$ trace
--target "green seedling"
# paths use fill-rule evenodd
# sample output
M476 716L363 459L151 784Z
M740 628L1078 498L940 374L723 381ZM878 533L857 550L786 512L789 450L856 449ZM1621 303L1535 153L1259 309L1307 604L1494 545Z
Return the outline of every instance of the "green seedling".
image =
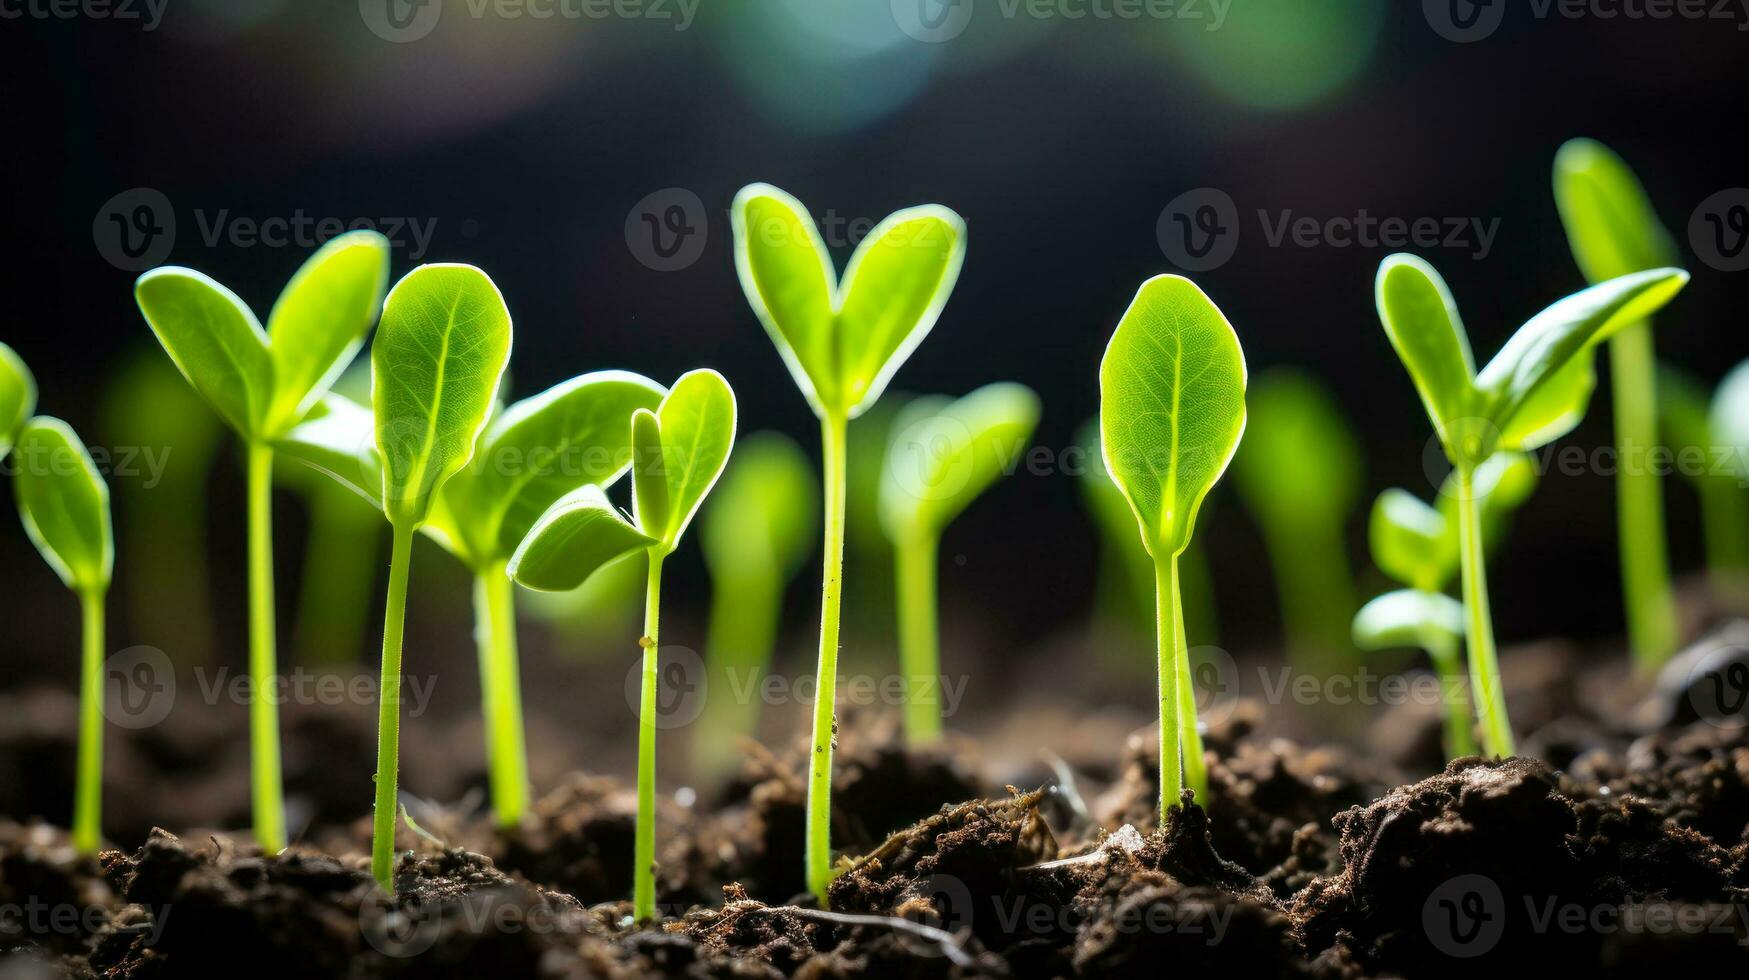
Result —
M14 486L21 519L29 537L48 564L77 596L82 608L83 638L74 812L71 841L81 854L95 854L101 839L101 814L105 628L104 602L113 574L114 550L108 488L83 443L64 421L40 416L24 424L17 435Z
M706 657L711 668L710 689L726 693L755 680L768 667L775 647L785 589L800 569L816 541L819 521L816 474L803 451L790 438L774 432L760 432L741 439L731 465L701 516L701 544L713 584ZM741 756L737 741L754 735L759 719L759 699L719 696L708 701L694 735L694 760L700 771L721 776Z
M1677 467L1689 477L1699 497L1709 578L1718 586L1740 590L1749 580L1749 498L1744 492L1749 456L1749 363L1732 370L1710 401L1700 382L1671 368L1662 369L1659 379L1660 425L1678 460L1693 456L1693 464Z
M1562 299L1522 325L1487 366L1477 373L1467 335L1448 287L1430 265L1415 256L1397 254L1383 261L1376 282L1377 307L1386 333L1413 381L1444 451L1456 470L1460 558L1466 611L1471 685L1483 727L1483 747L1491 756L1512 756L1514 743L1502 693L1486 585L1485 552L1477 486L1477 469L1497 452L1535 449L1567 434L1583 417L1592 388L1590 358L1597 345L1660 308L1687 284L1688 275L1679 269L1662 269L1622 276Z
M1674 241L1659 219L1639 181L1621 158L1596 141L1580 139L1564 144L1554 164L1554 192L1572 251L1584 277L1594 285L1628 274L1678 265L1680 260ZM1661 477L1651 466L1623 464L1617 474L1620 554L1629 639L1642 668L1654 668L1677 649L1680 639L1668 557ZM1659 431L1654 346L1649 322L1623 324L1608 341L1618 458L1627 461L1658 445Z
M376 232L346 233L324 244L294 275L273 306L265 332L250 309L232 292L206 275L186 268L164 267L146 273L136 282L136 299L145 319L181 373L247 445L250 671L253 691L272 691L276 665L271 516L273 442L301 420L357 352L381 305L388 270L389 242ZM276 700L264 696L250 700L254 824L257 841L270 854L286 846Z
M913 691L936 692L940 689L937 574L939 544L944 529L998 478L1012 471L1029 444L1041 410L1037 394L1017 383L998 383L985 386L957 400L931 397L913 399L896 418L881 485L880 522L894 548L900 666ZM942 734L941 704L934 693L916 693L906 698L904 709L905 738L913 744L938 743Z
M1414 645L1426 651L1434 664L1447 700L1444 744L1449 759L1474 754L1476 749L1460 647L1465 631L1462 605L1443 593L1460 566L1460 493L1455 472L1442 486L1437 508L1429 505L1405 490L1393 488L1379 495L1371 515L1369 534L1374 558L1380 569L1409 588L1375 598L1357 613L1351 630L1355 644L1364 650L1382 650ZM1473 484L1488 550L1504 535L1510 515L1533 493L1538 478L1532 459L1523 453L1501 452L1477 467Z
M24 425L34 412L37 399L37 390L34 377L24 362L10 346L0 342L0 461L6 458Z
M372 873L385 890L393 892L394 835L397 801L401 660L412 540L429 518L446 483L466 467L485 428L512 343L511 317L495 284L480 269L460 264L426 264L407 274L388 295L371 353L376 451L381 462L380 498L393 533L383 636L372 857Z
M1328 391L1312 377L1296 370L1278 368L1259 375L1249 391L1246 439L1235 460L1235 487L1260 526L1274 572L1289 648L1316 673L1348 647L1350 622L1357 603L1345 530L1358 501L1363 466L1360 451L1351 428Z
M1145 282L1119 322L1100 366L1101 447L1108 471L1129 502L1155 569L1160 720L1160 777L1162 825L1188 785L1197 800L1208 803L1207 774L1197 722L1179 580L1179 557L1190 543L1201 504L1232 460L1245 428L1246 365L1236 332L1212 301L1189 279L1163 274Z
M840 280L813 218L796 199L772 186L754 183L737 193L731 212L737 270L745 294L821 424L824 465L824 543L820 641L806 820L806 881L823 908L832 874L830 839L830 798L845 529L846 446L848 423L874 405L898 369L935 324L957 280L965 254L965 224L957 214L936 204L909 208L888 216L861 241Z
M647 578L639 719L638 816L634 863L634 918L648 922L655 916L655 769L660 589L663 560L673 551L727 463L734 441L737 414L733 392L724 378L715 371L697 369L679 378L655 411L637 409L630 424L634 511L630 522L614 509L598 486L589 485L562 498L540 517L511 558L509 574L528 588L549 591L575 589L599 568L639 549L647 554Z

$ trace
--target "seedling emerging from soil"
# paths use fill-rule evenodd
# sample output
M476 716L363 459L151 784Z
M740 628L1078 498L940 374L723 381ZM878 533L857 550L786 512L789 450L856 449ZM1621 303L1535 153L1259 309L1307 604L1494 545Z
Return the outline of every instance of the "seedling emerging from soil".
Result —
M0 343L0 461L5 459L26 422L34 412L38 391L33 376L24 362L10 346Z
M251 681L254 692L272 691L276 667L271 515L273 442L301 420L356 353L379 310L388 273L389 244L381 234L360 231L344 234L323 245L295 274L273 306L265 332L250 309L231 291L202 273L179 267L163 267L144 274L136 284L136 299L144 317L178 369L247 444ZM269 854L284 848L285 839L276 699L259 695L250 701L254 824L257 841Z
M734 459L702 514L700 541L711 577L712 593L706 656L711 669L710 688L719 694L708 701L694 735L694 761L701 773L723 774L740 756L738 740L753 736L759 720L759 699L722 696L757 679L769 664L776 641L785 589L818 539L817 476L803 451L790 438L774 432L759 432L740 440Z
M957 213L933 204L906 209L887 217L858 245L840 281L813 218L797 200L771 185L753 184L738 192L732 208L736 266L745 294L821 423L824 461L824 546L820 641L806 827L806 875L809 888L824 907L831 877L830 794L845 525L846 447L848 423L874 405L896 371L934 325L957 280L965 253L965 225Z
M1303 372L1278 368L1259 375L1247 396L1249 416L1244 444L1235 461L1236 488L1259 523L1274 571L1289 647L1315 674L1346 650L1356 596L1345 530L1357 503L1363 466L1360 451L1351 430L1327 389Z
M1163 274L1145 282L1120 321L1107 347L1100 370L1102 452L1109 472L1130 503L1146 547L1155 564L1160 715L1161 821L1180 804L1181 790L1188 784L1198 800L1207 803L1207 774L1197 722L1178 576L1179 556L1190 542L1201 503L1229 465L1245 430L1247 369L1235 330L1210 299L1189 279Z
M1700 382L1669 367L1660 372L1658 389L1661 403L1660 422L1667 441L1679 459L1692 455L1701 465L1679 467L1691 480L1699 497L1709 576L1717 586L1739 590L1749 583L1749 497L1744 494L1745 464L1749 462L1749 363L1732 370L1710 400Z
M905 736L913 745L938 742L942 733L941 705L935 693L940 687L937 575L939 541L944 530L965 508L1001 476L1012 471L1029 444L1040 413L1039 397L1030 389L1012 382L987 385L957 400L929 397L912 400L894 421L892 442L883 472L880 501L880 521L894 548L900 664L911 694L905 699Z
M1594 284L1632 273L1678 265L1679 256L1673 240L1659 220L1642 186L1622 159L1596 141L1580 139L1568 142L1558 153L1554 168L1554 192L1573 253L1585 278ZM1679 635L1666 546L1664 507L1659 474L1651 467L1622 465L1617 474L1620 550L1628 629L1632 648L1642 667L1653 668L1677 649ZM1622 459L1631 459L1632 448L1658 446L1659 435L1654 348L1649 322L1628 323L1615 332L1609 343L1617 445Z
M590 484L558 501L540 517L512 557L508 572L527 587L551 591L575 588L603 565L641 548L647 553L648 571L645 605L639 726L638 814L634 864L634 917L643 922L655 916L655 765L661 569L725 467L734 442L737 410L733 393L725 379L713 370L696 370L680 377L655 411L638 408L631 421L634 516L628 523L608 502L600 488Z
M1414 256L1397 254L1383 261L1376 282L1376 299L1383 327L1413 381L1448 459L1456 469L1460 562L1468 617L1469 673L1483 728L1483 747L1491 756L1512 756L1514 744L1501 689L1488 599L1477 478L1478 468L1497 452L1535 449L1569 432L1582 417L1593 385L1589 360L1596 345L1663 306L1687 283L1688 275L1679 269L1662 269L1622 276L1562 299L1523 325L1478 375L1467 336L1448 288L1431 266Z
M399 716L402 645L412 538L428 520L444 485L467 465L486 425L512 343L511 317L495 284L478 268L456 264L429 264L413 270L388 294L372 353L376 449L382 464L381 500L393 532L383 638L372 858L372 872L384 889L393 893L394 834L397 811Z
M1439 675L1447 709L1444 743L1448 759L1476 753L1460 648L1465 631L1462 605L1443 593L1460 566L1458 495L1455 473L1443 488L1436 509L1403 489L1387 489L1376 501L1370 522L1370 539L1375 561L1382 570L1409 588L1378 597L1360 609L1351 628L1356 645L1369 651L1416 645L1427 652ZM1520 453L1499 453L1477 468L1475 482L1484 534L1490 548L1503 536L1511 512L1518 508L1536 487L1537 475L1530 457Z
M104 601L112 578L114 551L108 489L82 442L64 421L40 416L25 423L17 438L14 484L18 507L26 533L47 562L79 599L82 608L83 638L74 812L72 838L75 848L85 854L95 853L100 844L105 630Z

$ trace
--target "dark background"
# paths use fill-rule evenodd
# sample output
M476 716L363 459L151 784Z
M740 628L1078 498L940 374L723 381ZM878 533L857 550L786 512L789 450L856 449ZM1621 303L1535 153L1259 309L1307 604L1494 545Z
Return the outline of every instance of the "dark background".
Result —
M1685 248L1689 214L1713 192L1747 183L1739 153L1749 21L1539 18L1513 3L1498 33L1474 44L1450 43L1431 29L1418 1L1235 0L1219 31L1193 20L1003 19L997 0L982 0L960 38L928 45L900 34L886 0L704 0L688 30L649 19L475 17L454 0L430 37L391 44L367 29L356 2L169 0L161 24L32 16L0 20L7 298L0 334L35 369L42 407L90 433L107 374L150 337L129 295L133 276L100 255L93 224L118 192L154 187L173 203L178 233L168 260L210 272L264 313L308 247L207 245L195 216L411 217L436 224L427 260L470 261L497 279L517 321L512 366L519 396L586 370L623 366L665 381L696 365L723 370L740 396L743 430L782 428L818 454L812 418L744 300L733 269L725 210L740 185L764 179L793 192L815 212L870 220L923 200L951 205L969 222L969 259L945 316L895 381L895 389L960 393L992 380L1021 380L1044 396L1039 444L1061 451L1096 409L1098 357L1139 282L1171 269L1155 236L1161 207L1186 189L1215 186L1237 201L1244 227L1234 259L1196 278L1236 324L1252 369L1298 364L1327 379L1365 441L1367 494L1349 530L1363 590L1377 584L1364 548L1364 506L1387 485L1432 493L1421 463L1430 428L1372 310L1372 277L1385 248L1268 246L1254 213L1500 219L1498 240L1486 258L1439 247L1425 253L1449 279L1484 360L1519 322L1583 282L1568 253L1549 187L1550 160L1567 137L1594 135L1628 158ZM941 589L948 623L974 620L984 649L1004 662L1085 620L1098 547L1073 477L1021 475L998 486L948 533ZM1503 642L1554 634L1607 639L1621 630L1611 479L1549 474L1494 570L1495 613ZM0 668L17 678L73 678L75 608L10 519L0 531L0 592L19 628L0 632ZM1749 353L1741 321L1749 280L1691 261L1695 281L1658 324L1660 355L1711 382ZM1226 644L1255 651L1277 633L1271 575L1253 525L1226 490L1206 514ZM628 213L647 194L674 186L695 192L709 211L703 255L683 271L658 272L639 262L624 232ZM225 659L243 662L241 480L228 457L210 484L211 555ZM465 584L456 574L432 573L426 637L470 656ZM685 547L666 597L675 641L699 645L705 581L695 547ZM1677 569L1698 566L1699 532L1689 488L1669 481L1669 525ZM291 609L300 515L290 499L280 512L281 614ZM807 663L817 571L796 582L792 655ZM1608 443L1607 382L1573 444ZM124 574L147 574L192 552L122 557ZM118 609L113 646L141 642ZM393 276L415 264L398 240Z

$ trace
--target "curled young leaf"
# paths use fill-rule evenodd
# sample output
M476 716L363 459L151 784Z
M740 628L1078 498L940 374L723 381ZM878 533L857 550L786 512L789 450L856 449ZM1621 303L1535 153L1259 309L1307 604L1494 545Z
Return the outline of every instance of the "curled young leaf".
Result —
M672 551L725 468L733 445L736 427L736 402L732 391L722 375L709 369L690 371L677 380L654 414L642 409L634 415L632 430L635 510L639 530L661 543L664 551Z
M819 523L818 480L804 452L788 437L776 432L757 432L739 440L731 462L701 515L700 542L714 581L726 581L746 576L786 582L801 567L815 543Z
M353 359L382 305L389 272L390 243L376 231L361 230L345 233L326 242L297 271L282 292L269 315L267 330L274 369L274 393L267 419L268 434L276 435L296 424Z
M519 584L538 591L559 592L579 588L597 570L629 554L659 545L659 541L642 533L615 510L600 487L589 483L560 499L540 517L513 554L508 565L508 574Z
M1229 464L1245 429L1246 366L1237 336L1221 312L1193 282L1180 276L1162 275L1144 282L1111 338L1100 367L1102 454L1114 482L1122 489L1142 527L1144 543L1156 560L1183 551L1189 542L1202 501Z
M478 268L457 264L428 264L411 271L389 293L372 353L374 410L377 448L383 461L385 511L392 523L418 525L428 517L434 493L470 460L486 423L510 352L512 329L510 315L495 284Z
M662 443L659 420L653 410L641 410L634 413L631 424L631 441L633 449L633 519L640 528L652 529L651 534L659 539L668 521L670 502L662 451Z
M1432 652L1456 648L1456 642L1465 635L1465 611L1461 602L1441 593L1411 589L1405 589L1382 595L1368 602L1355 616L1352 631L1355 644L1364 650L1380 650L1407 647L1420 647Z
M202 273L179 267L163 267L147 272L135 282L136 301L153 332L181 373L238 434L249 439L267 437L269 412L274 397L275 369L267 337L252 311L230 290Z
M1560 148L1554 164L1554 195L1573 252L1588 282L1599 283L1634 272L1678 265L1680 258L1671 235L1658 218L1644 189L1625 161L1602 144L1590 139L1573 139Z
M69 588L84 594L102 593L111 581L114 559L109 490L83 443L65 422L51 417L36 417L25 424L17 441L13 468L16 502L28 536L45 560Z
M1369 540L1375 564L1394 580L1419 590L1436 591L1442 588L1453 570L1446 557L1447 542L1455 538L1455 530L1441 512L1405 490L1394 488L1382 492L1375 502L1369 524ZM1455 547L1449 557L1455 562Z
M1475 364L1468 337L1447 284L1429 264L1414 255L1396 254L1385 259L1378 272L1375 287L1377 308L1386 334L1408 372L1441 441L1450 455L1460 448L1465 420L1472 416L1475 397Z
M939 533L996 480L1013 470L1027 449L1041 410L1037 394L1021 384L1005 382L988 385L957 400L915 399L895 419L891 444L882 475L880 519L889 537L897 538L912 532Z
M6 457L22 427L34 412L37 398L37 391L34 378L25 363L10 346L0 342L0 461Z

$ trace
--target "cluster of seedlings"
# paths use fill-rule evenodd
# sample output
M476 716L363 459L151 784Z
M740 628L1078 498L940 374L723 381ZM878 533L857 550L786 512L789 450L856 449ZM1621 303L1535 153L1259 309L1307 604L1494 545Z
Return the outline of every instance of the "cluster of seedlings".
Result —
M895 212L865 236L841 276L804 205L777 188L757 183L733 200L734 261L746 296L821 426L822 480L794 442L767 432L737 442L736 396L714 370L690 370L668 387L629 371L590 372L507 406L500 400L512 346L512 315L491 278L468 264L420 265L389 289L390 245L374 232L344 234L320 248L289 282L263 325L235 293L195 270L162 267L139 278L137 305L173 363L246 448L250 672L265 691L276 671L270 487L276 457L290 457L368 500L388 522L392 541L383 629L372 872L385 890L394 891L402 643L413 540L423 533L472 573L491 807L498 826L517 827L531 799L519 683L515 587L562 593L642 556L645 578L633 905L639 922L655 916L657 695L662 568L716 487L700 533L715 592L708 639L713 671L761 671L772 656L783 592L815 540L823 540L819 646L802 858L807 886L824 907L835 872L829 823L852 422L871 410L943 311L965 260L966 224L934 204ZM1216 304L1190 279L1166 274L1143 283L1113 332L1099 368L1100 402L1087 497L1108 537L1108 592L1152 613L1157 650L1160 818L1210 791L1189 660L1189 635L1208 630L1206 571L1193 542L1200 508L1237 454L1239 489L1268 537L1292 649L1322 667L1339 650L1420 647L1449 689L1445 751L1501 757L1514 754L1491 622L1485 560L1537 483L1529 452L1569 433L1588 409L1598 346L1611 348L1619 440L1651 445L1659 426L1648 322L1687 282L1670 241L1626 166L1596 143L1574 142L1559 153L1555 194L1589 286L1529 319L1479 371L1453 297L1435 269L1411 254L1387 257L1376 275L1377 312L1454 470L1432 505L1399 488L1378 497L1369 522L1374 561L1403 588L1359 605L1339 528L1359 498L1358 450L1327 393L1304 374L1271 371L1251 388L1240 338ZM939 676L936 567L943 530L1018 459L1040 419L1039 397L1018 383L994 383L959 398L916 397L887 419L875 512L892 547L901 673L913 679ZM0 344L0 453L17 453L16 495L27 534L83 605L85 626L74 843L87 853L98 847L104 606L114 558L107 488L80 440L62 421L35 416L36 384L15 352ZM1621 489L1623 573L1634 648L1649 667L1675 648L1657 481L1624 472ZM1688 383L1666 382L1666 427L1694 445L1749 443L1749 368L1729 378L1712 404ZM275 699L256 697L250 715L255 840L269 853L286 846ZM1714 574L1749 576L1749 518L1740 495L1703 483ZM726 766L722 747L755 730L756 706L715 698L698 729L707 767ZM905 703L904 734L915 745L941 739L941 704L920 695ZM375 325L368 402L331 389ZM629 512L607 494L628 473Z

